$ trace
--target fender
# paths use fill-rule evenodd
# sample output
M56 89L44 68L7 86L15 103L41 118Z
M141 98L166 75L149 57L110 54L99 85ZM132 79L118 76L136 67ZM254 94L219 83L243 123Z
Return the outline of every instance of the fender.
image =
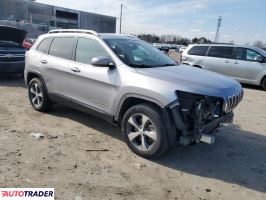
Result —
M159 101L155 99L148 97L144 95L134 94L125 94L121 99L117 107L116 112L114 118L115 121L118 121L121 108L125 100L132 97L148 101L153 103L159 106L162 110L162 117L166 127L166 132L168 141L170 146L176 146L177 142L178 144L178 139L180 135L180 134L177 129L175 124L172 119L171 113L169 107L169 105L165 106Z
M48 90L46 84L42 75L37 71L33 70L29 70L27 74L24 79L25 79L25 83L27 88L28 86L29 81L28 78L29 74L31 73L39 77L41 80L44 86L47 93L48 93Z
M114 120L117 121L118 121L121 108L125 100L132 97L135 98L143 99L144 100L149 101L156 104L157 105L161 108L163 108L163 104L159 101L150 97L144 95L129 93L130 94L125 94L120 100L117 106L116 107L114 115Z

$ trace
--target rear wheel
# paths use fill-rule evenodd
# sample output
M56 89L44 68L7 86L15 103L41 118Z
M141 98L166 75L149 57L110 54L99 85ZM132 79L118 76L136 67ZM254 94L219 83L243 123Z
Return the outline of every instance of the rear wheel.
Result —
M46 91L42 82L39 78L33 78L30 82L28 88L28 93L30 102L32 106L35 110L43 112L48 111L50 111L52 107L52 104L49 99Z
M154 106L147 104L143 104L131 107L125 114L122 121L122 131L126 142L130 149L135 153L140 156L148 158L157 156L165 152L169 147L167 139L166 130L159 110Z
M266 91L266 77L264 77L263 81L262 79L262 85L261 83L262 88Z

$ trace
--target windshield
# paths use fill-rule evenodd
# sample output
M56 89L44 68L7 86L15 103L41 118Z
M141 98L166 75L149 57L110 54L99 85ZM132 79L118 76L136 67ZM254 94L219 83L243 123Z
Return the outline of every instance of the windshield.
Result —
M148 43L145 42L141 40L133 39L104 39L105 41L115 53L123 62L129 66L137 68L161 67L166 66L173 66L177 65L177 63L166 55Z

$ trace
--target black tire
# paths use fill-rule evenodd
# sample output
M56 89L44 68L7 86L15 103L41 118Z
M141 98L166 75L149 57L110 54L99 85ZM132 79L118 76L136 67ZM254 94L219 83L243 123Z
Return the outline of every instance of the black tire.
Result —
M166 151L169 147L167 137L166 128L163 122L162 115L159 109L155 106L148 104L141 104L132 107L127 110L123 117L122 122L122 132L126 142L128 146L133 152L142 157L149 158L156 157L160 155ZM152 130L146 130L149 132L155 133L156 139L154 140L143 133L147 131L142 132L142 134L134 138L137 138L130 141L129 136L129 132L133 133L129 129L136 126L131 126L131 123L129 123L129 118L143 115L150 119L146 121L146 125L151 124L146 128L152 128ZM145 150L141 150L142 146L142 142L143 138L144 137L146 141L145 143L154 142ZM141 125L144 131L145 125ZM141 143L138 147L137 142Z
M52 102L50 101L43 83L39 78L33 78L30 82L28 88L28 94L30 102L33 108L38 111L43 112L47 112L51 110L52 108ZM41 103L37 105L37 102L36 104L32 102L35 102L38 100L34 101L33 100L33 98L36 97L36 94L32 93L31 89L34 87L34 89L37 83L37 87L38 86L36 91L42 94L42 98L39 99Z
M261 85L264 91L265 90L266 92L266 77L264 77L262 81L262 84Z

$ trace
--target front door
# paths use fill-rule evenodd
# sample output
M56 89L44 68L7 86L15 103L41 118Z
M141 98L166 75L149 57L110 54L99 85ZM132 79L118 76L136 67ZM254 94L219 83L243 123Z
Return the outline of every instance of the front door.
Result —
M257 52L253 50L246 48L237 48L235 59L236 59L233 63L232 67L231 76L241 82L258 84L259 82L260 75L264 68L262 63L263 59L263 56Z
M95 57L102 56L110 57L104 47L97 41L93 39L87 38L79 38L77 42L75 57L75 61L70 64L70 78L69 80L71 96L70 97L73 101L103 113L110 113L112 105L114 100L116 88L116 80L117 68L99 67L91 65L91 59Z

